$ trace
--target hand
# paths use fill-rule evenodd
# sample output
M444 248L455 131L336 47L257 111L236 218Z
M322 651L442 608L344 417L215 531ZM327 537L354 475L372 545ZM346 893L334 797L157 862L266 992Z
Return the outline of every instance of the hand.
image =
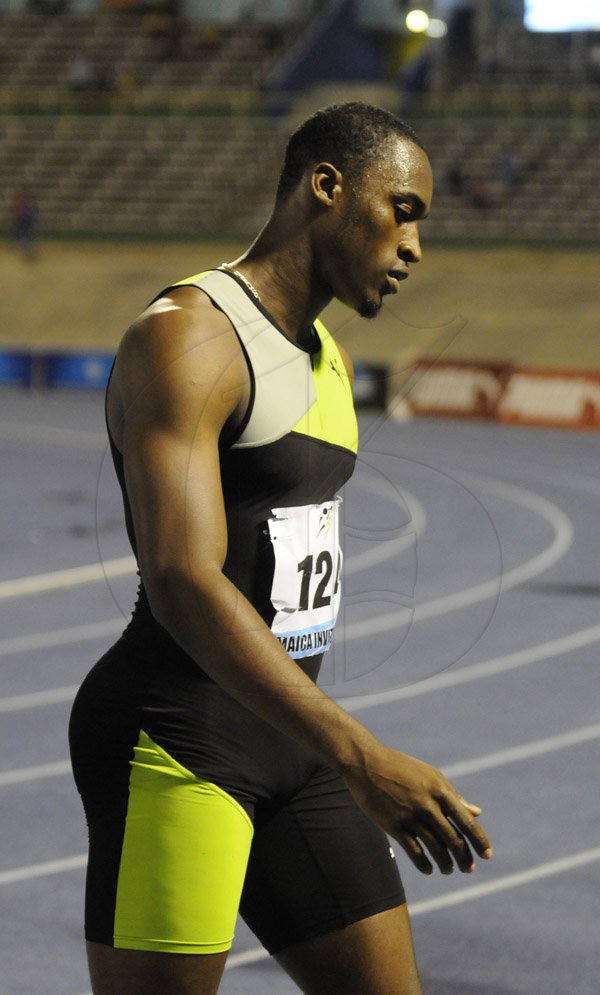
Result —
M481 809L465 800L439 770L417 759L382 745L375 757L371 757L366 768L353 768L344 770L343 775L355 799L364 812L400 844L418 869L425 874L432 874L433 866L425 852L425 847L443 874L453 873L453 859L462 872L471 872L475 866L471 847L485 860L492 856L492 850L489 840L477 820Z

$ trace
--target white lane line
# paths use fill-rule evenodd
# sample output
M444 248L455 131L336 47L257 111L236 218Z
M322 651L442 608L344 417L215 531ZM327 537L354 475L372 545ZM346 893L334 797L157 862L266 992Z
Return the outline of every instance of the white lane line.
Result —
M513 485L481 478L482 488L520 504L541 515L555 530L555 539L543 552L525 563L497 577L461 591L416 605L413 616L413 623L444 614L496 596L500 590L504 591L521 584L549 568L567 552L573 542L573 527L568 517L555 505L538 495ZM136 571L136 561L132 555L94 564L0 582L0 599L44 592L129 574ZM381 548L369 550L348 559L349 570L357 571L397 555L404 547L412 542L411 533L381 544ZM342 640L351 640L395 628L398 624L398 610L385 615L346 625L338 638ZM406 503L410 506L417 535L424 528L426 520L425 513L417 499L406 492ZM474 479L477 475L467 474Z
M8 638L0 641L0 656L30 652L34 650L66 645L72 643L77 643L95 639L110 635L121 634L127 621L123 618L117 618L95 623L90 623L34 634Z
M66 858L43 862L37 864L15 868L11 870L0 872L0 885L21 882L84 867L87 865L87 853Z
M479 663L463 667L458 670L449 671L426 679L419 683L385 691L337 699L340 705L351 713L361 711L384 704L415 697L469 682L500 674L582 648L600 641L600 624L561 637Z
M600 738L600 722L591 725L531 742L482 755L472 759L444 766L443 771L446 777L454 778L514 763L520 761L536 757L584 743Z
M0 713L7 712L13 712L36 707L40 707L72 700L77 692L79 685L71 685L50 690L7 697L0 699Z
M600 846L567 857L558 859L484 883L468 887L410 905L411 917L417 916L471 901L484 896L511 889L594 863L600 860ZM47 875L84 867L87 861L87 854L20 868L0 873L0 885L36 878ZM270 958L267 952L262 946L230 955L224 969L232 969Z
M506 500L511 500L545 519L555 531L555 540L542 553L518 567L506 572L502 577L502 590L509 589L529 580L555 564L570 549L574 539L574 530L572 521L562 509L541 495L505 481L465 472L460 475L475 482L480 489Z
M554 528L555 536L551 544L537 556L489 581L449 596L436 599L416 607L414 620L417 621L437 616L498 595L499 591L503 592L522 584L548 569L564 556L573 543L574 532L572 522L562 510L541 496L516 486L502 483L485 480L482 484L482 488L497 496L503 497L539 514Z
M402 554L405 550L410 549L414 546L417 534L412 530L402 534L396 538L374 543L367 549L348 558L345 562L344 576L372 567Z
M130 555L102 562L84 565L36 575L7 580L0 582L0 600L41 593L104 580L134 573L138 567L134 557Z
M600 723L595 724L509 748L442 767L445 776L454 778L536 757L584 743L600 738ZM0 787L18 784L49 777L71 774L71 765L69 761L58 761L52 763L15 769L0 774Z
M260 961L264 959L268 959L270 956L264 948L260 947L256 947L248 950L237 953L231 954L228 958L225 965L225 970L240 967Z
M484 896L511 889L597 862L600 858L600 846L567 857L553 860L521 872L517 872L492 881L469 887L465 887L453 892L409 905L411 918L471 901ZM229 955L225 966L225 970L238 968L268 959L270 955L261 946Z
M351 713L426 694L476 680L500 674L538 662L544 661L600 641L600 625L577 631L569 635L483 662L428 678L417 684L381 692L337 699L340 705ZM13 711L72 700L78 688L78 684L46 691L0 698L0 712ZM53 643L48 638L56 634L48 633L35 637L40 641L35 646L59 645L63 642L77 642L82 636L77 633L70 639L62 638ZM11 644L8 650L0 642L0 652L23 652L24 646L14 647L15 640L7 640ZM122 624L115 620L111 624L111 632L121 631ZM96 638L99 633L95 631L82 638Z
M477 478L482 488L539 514L554 529L554 539L546 549L528 561L496 577L460 591L415 605L412 622L418 622L457 610L494 597L529 580L545 571L563 557L572 544L574 532L572 522L563 511L540 495L508 483L487 478ZM358 622L347 624L338 639L349 640L376 634L396 628L399 623L398 610ZM476 474L464 474L475 480Z
M51 763L26 767L0 773L0 787L28 782L33 780L42 779L55 776L62 776L71 772L71 765L69 761L59 761Z
M484 883L458 890L436 898L420 901L411 906L411 915L423 914L470 901L483 896L514 888L526 884L594 863L600 860L600 846L567 857L558 859Z
M410 915L413 917L468 902L487 895L511 889L594 863L600 860L600 846L567 857L558 859L484 883L468 887L409 905ZM236 968L268 958L269 954L261 946L229 956L224 970Z
M135 573L137 569L137 563L133 554L110 560L23 577L0 581L0 600L4 600L47 592L105 580ZM404 490L398 496L403 509L408 508L411 518L406 527L408 531L393 539L375 543L370 549L347 558L346 571L357 572L398 556L406 547L410 547L415 538L423 533L427 521L425 511L419 500L408 491Z
M62 427L44 426L25 423L21 424L5 421L0 423L0 438L16 441L27 441L48 443L101 451L108 449L108 440L105 433Z

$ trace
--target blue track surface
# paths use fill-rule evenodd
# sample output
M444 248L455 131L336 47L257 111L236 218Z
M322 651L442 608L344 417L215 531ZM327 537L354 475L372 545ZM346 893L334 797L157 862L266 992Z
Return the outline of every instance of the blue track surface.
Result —
M598 815L600 529L596 436L443 421L395 422L366 418L358 472L345 494L345 610L323 677L327 688L386 742L444 768L467 798L484 806L484 823L495 844L495 857L470 876L424 878L399 854L412 912L416 949L426 995L597 995L599 990L598 899L600 888L600 826ZM66 729L70 701L79 682L122 625L132 605L136 583L117 561L129 554L121 520L120 498L105 456L101 397L90 393L28 393L6 388L1 394L0 439L4 520L0 564L0 729L2 810L0 992L10 995L81 995L89 991L81 928L86 833L79 801L68 773ZM221 990L226 995L288 995L297 990L240 924ZM75 567L90 568L77 575L57 573ZM94 570L101 561L110 577Z

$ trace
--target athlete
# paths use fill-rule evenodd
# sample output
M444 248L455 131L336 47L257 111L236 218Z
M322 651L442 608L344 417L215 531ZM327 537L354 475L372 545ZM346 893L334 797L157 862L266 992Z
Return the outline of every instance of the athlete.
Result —
M107 426L130 538L142 576L138 600L126 632L85 679L74 706L70 730L74 773L85 807L90 843L86 896L86 939L94 995L211 995L218 989L238 912L303 992L313 995L417 995L421 992L404 893L386 833L395 838L422 873L473 870L475 853L488 859L492 848L479 822L480 808L466 801L437 769L383 744L319 688L315 679L331 638L340 597L339 490L352 473L357 446L349 360L317 318L333 296L372 319L421 256L417 224L429 211L433 183L428 158L412 129L379 108L353 102L324 109L302 124L289 141L272 217L243 256L185 280L161 293L127 331L119 347L107 394Z

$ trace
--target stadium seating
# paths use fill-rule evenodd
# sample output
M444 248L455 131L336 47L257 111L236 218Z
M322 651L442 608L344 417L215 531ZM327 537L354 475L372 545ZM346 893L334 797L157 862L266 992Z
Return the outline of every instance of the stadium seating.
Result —
M105 11L94 17L19 15L4 18L0 42L0 181L8 196L1 205L0 226L7 228L10 192L21 186L31 191L38 202L41 230L49 233L191 237L250 234L267 218L288 122L265 113L263 90L270 71L295 39L288 28L275 31L256 21L228 27L180 25L174 45L141 18ZM426 230L436 238L478 239L567 238L581 241L598 240L600 229L599 199L588 195L596 186L600 141L594 110L598 105L598 86L585 71L574 71L574 52L563 36L535 37L517 29L496 48L493 64L474 66L449 94L434 93L411 114L432 159L436 178L435 208ZM94 75L86 84L75 72L81 55ZM397 99L390 88L389 103Z

